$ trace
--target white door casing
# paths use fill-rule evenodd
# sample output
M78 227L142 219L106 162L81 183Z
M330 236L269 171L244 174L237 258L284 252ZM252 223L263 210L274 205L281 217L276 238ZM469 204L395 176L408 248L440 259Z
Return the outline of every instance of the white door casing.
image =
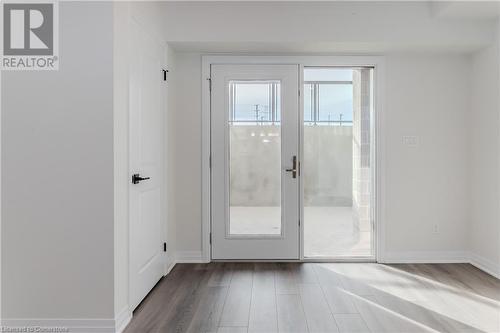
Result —
M163 276L165 258L163 249L164 233L163 220L164 192L164 117L164 105L165 87L161 79L165 56L165 46L151 35L139 24L131 19L130 30L129 104L130 137L129 146L130 159L129 163L130 189L129 193L130 213L129 232L130 250L129 254L130 286L130 305L133 310ZM150 178L135 184L131 183L134 174Z
M293 178L291 173L284 170L292 167L292 160L294 156L299 160L299 97L298 93L299 79L299 65L211 65L211 74L212 89L211 102L211 165L212 259L299 259L299 177ZM279 82L281 87L281 188L281 235L230 235L229 230L229 119L229 84L233 81L273 81Z

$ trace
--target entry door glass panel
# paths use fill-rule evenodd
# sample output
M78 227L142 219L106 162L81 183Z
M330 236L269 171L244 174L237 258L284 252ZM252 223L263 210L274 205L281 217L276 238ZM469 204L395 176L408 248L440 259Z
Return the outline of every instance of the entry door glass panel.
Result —
M371 160L372 68L304 68L304 154L303 159L304 215L304 257L369 257L373 255L371 206L372 176Z
M229 192L230 196L230 207L229 230L230 235L281 235L282 228L281 199L281 160L280 81L231 81L229 85L229 104L230 172Z
M212 167L211 171L212 251L212 259L299 259L299 182L296 173L286 171L293 169L293 161L298 159L299 135L299 99L298 92L299 78L298 65L211 65L212 84L211 105L211 141Z

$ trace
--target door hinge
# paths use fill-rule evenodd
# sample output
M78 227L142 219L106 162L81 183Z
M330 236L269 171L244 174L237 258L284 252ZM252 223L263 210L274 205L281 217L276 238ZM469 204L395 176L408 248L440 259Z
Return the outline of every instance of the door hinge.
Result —
M209 156L209 168L213 167L212 166L212 159L210 154Z
M299 228L301 224L300 218L298 221Z
M209 236L209 243L211 246L212 242L212 234L210 231Z
M211 93L212 89L212 82L211 78L207 78L209 86L209 90Z
M166 69L162 69L163 77L163 81L167 81L167 73L170 71Z
M167 252L167 244L165 241L163 244L163 251L166 252Z

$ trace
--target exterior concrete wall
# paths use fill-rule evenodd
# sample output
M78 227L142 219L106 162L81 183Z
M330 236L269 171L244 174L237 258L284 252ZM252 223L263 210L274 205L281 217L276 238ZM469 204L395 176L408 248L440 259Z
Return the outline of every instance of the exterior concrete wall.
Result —
M306 126L304 130L304 155L302 169L304 180L304 206L344 206L348 207L352 206L352 177L353 163L352 148L353 142L352 131L353 127L349 126Z
M241 126L234 125L230 127L231 157L231 194L230 201L232 206L276 206L280 204L280 151L281 139L279 135L280 131L278 126L245 125ZM304 136L304 156L301 168L304 176L304 202L306 206L352 206L352 126L306 126Z

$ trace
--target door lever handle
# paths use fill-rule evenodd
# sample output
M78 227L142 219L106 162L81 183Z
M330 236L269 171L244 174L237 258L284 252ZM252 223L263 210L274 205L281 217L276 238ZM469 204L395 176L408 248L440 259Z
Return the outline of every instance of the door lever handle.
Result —
M151 178L149 177L142 177L138 174L133 174L132 177L132 182L133 184L137 184L144 180L148 180Z
M290 169L285 169L286 172L292 172L292 178L296 178L297 176L297 158L298 157L294 156L292 158L292 168Z

